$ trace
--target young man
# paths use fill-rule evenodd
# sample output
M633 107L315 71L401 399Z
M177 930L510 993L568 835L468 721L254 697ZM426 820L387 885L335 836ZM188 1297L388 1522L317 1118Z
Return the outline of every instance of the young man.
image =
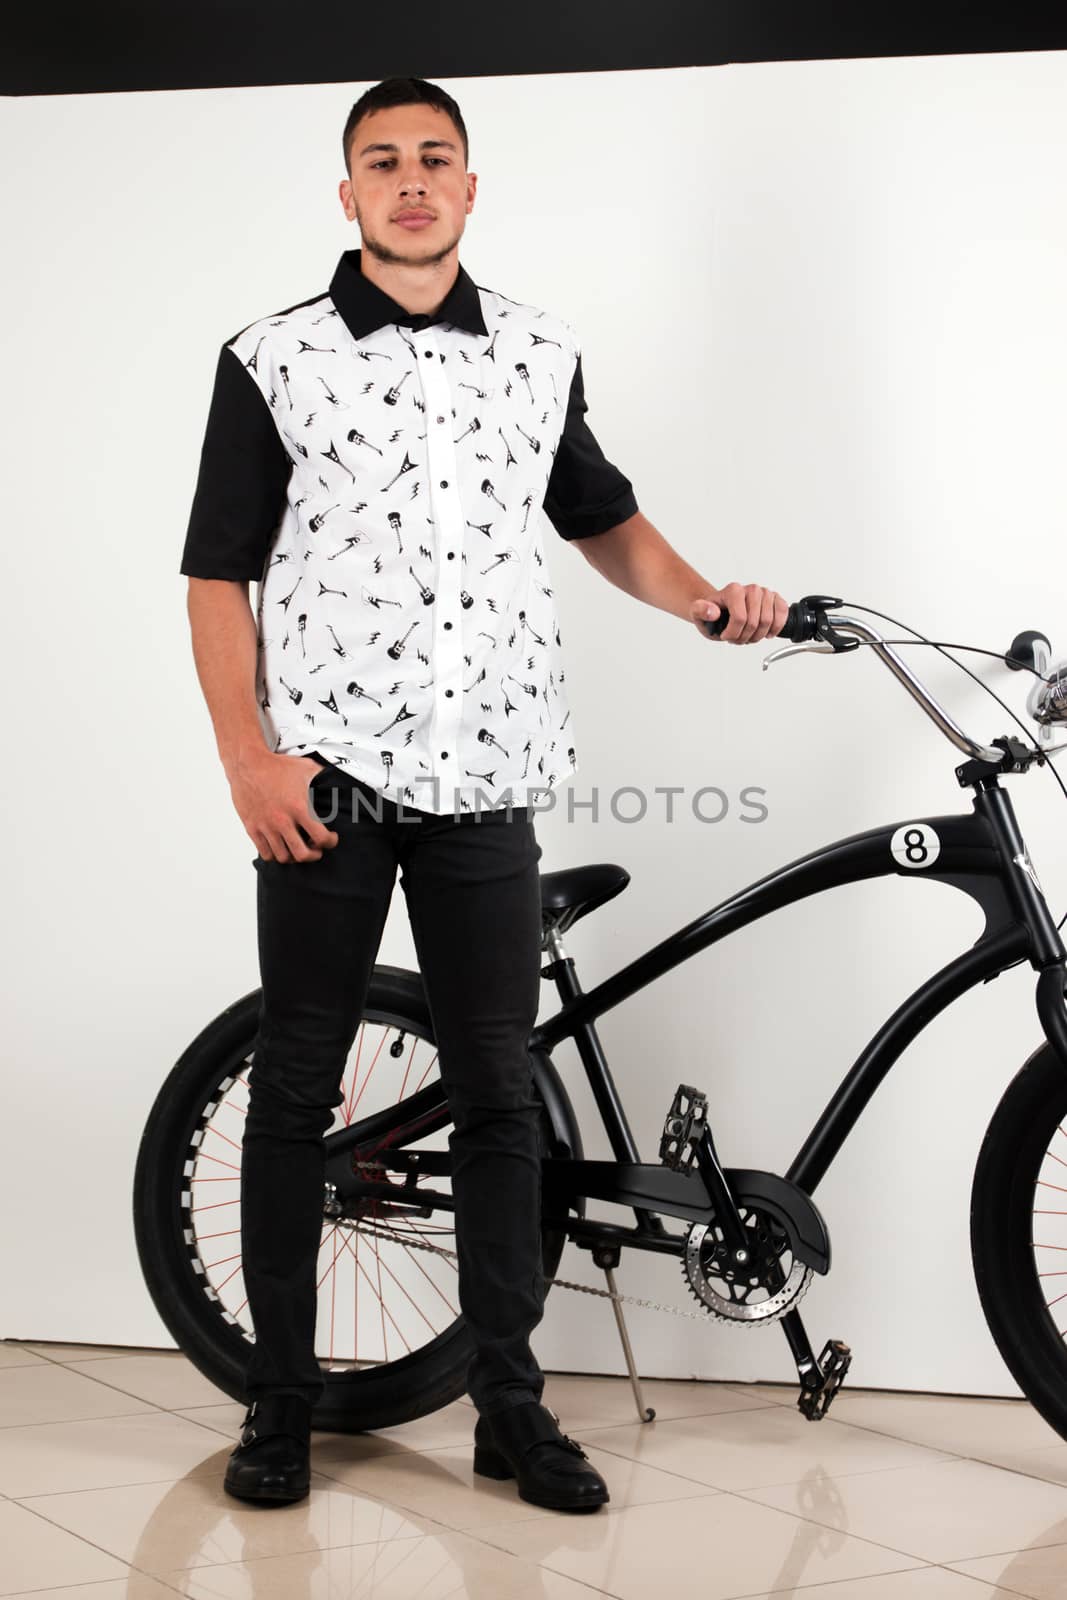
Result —
M630 481L606 459L586 423L579 340L564 321L472 283L457 252L477 192L463 119L453 98L423 79L386 79L355 102L344 128L341 203L363 246L343 253L326 293L254 322L222 345L183 558L196 666L237 813L256 848L258 937L263 999L242 1155L242 1261L256 1341L247 1373L248 1414L224 1484L237 1497L285 1504L308 1494L310 1415L325 1386L314 1348L325 1147L399 866L450 1110L459 1300L476 1349L468 1373L477 1471L515 1479L523 1499L558 1510L592 1510L610 1499L603 1479L541 1401L544 1380L528 1341L544 1310L540 1250L540 1159L527 1039L536 1021L540 975L540 894L532 798L575 771L559 634L542 544L545 516L612 584L695 625L729 607L726 642L751 643L777 634L788 612L781 595L757 585L714 586L687 564L638 510ZM332 831L316 816L314 778L343 800ZM249 605L248 582L260 584L256 616Z

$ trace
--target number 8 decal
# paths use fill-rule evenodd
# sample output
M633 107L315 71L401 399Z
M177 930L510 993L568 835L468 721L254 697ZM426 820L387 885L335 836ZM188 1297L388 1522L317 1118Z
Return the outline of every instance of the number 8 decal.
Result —
M937 859L940 852L940 840L935 830L926 824L912 823L898 828L892 836L890 846L893 857L903 866L910 869L922 869L931 866Z

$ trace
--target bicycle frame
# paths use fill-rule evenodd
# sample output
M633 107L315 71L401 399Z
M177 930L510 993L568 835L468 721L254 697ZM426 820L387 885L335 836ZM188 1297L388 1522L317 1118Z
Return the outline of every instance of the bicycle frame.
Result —
M583 1197L613 1201L635 1209L639 1227L627 1230L605 1222L560 1217L558 1221L576 1241L624 1242L644 1249L676 1250L678 1237L664 1234L657 1212L691 1219L708 1217L709 1201L700 1175L642 1163L595 1027L598 1018L699 952L772 912L827 889L892 874L933 879L965 892L981 906L987 923L975 945L938 971L891 1015L860 1054L822 1112L788 1170L785 1180L811 1196L881 1082L921 1030L959 996L1025 958L1038 971L1037 1010L1046 1035L1067 1070L1067 1011L1064 1004L1064 948L1032 868L1008 794L993 777L976 782L972 812L922 818L865 831L808 854L733 895L587 992L581 991L573 963L556 937L550 969L564 1003L561 1010L536 1028L530 1038L531 1051L548 1053L561 1041L573 1037L616 1157L613 1162L549 1157L543 1165L553 1200L584 1210ZM930 839L929 864L905 858L904 834Z

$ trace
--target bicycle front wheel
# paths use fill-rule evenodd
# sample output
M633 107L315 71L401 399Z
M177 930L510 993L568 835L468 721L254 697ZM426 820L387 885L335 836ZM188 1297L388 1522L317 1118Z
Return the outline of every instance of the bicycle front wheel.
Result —
M458 1301L453 1213L429 1198L451 1192L448 1140L451 1121L421 979L417 973L377 964L343 1078L343 1101L325 1138L327 1169L341 1180L333 1192L327 1182L318 1254L316 1352L326 1385L312 1426L343 1432L389 1427L428 1414L464 1394L472 1344ZM158 1312L179 1347L212 1382L240 1401L254 1332L245 1294L241 1261L240 1155L261 1001L256 989L215 1018L185 1050L159 1090L142 1137L136 1165L133 1202L135 1235L142 1272ZM546 1280L556 1272L566 1235L542 1227L542 1261ZM337 1205L351 1173L376 1186L376 1198ZM554 1153L550 1119L542 1103L539 1124L543 1156ZM416 1151L430 1170L402 1170Z
M1005 1090L989 1125L976 1161L971 1200L971 1243L976 1282L987 1323L1006 1365L1026 1397L1061 1436L1067 1439L1067 1069L1047 1042L1028 1059Z

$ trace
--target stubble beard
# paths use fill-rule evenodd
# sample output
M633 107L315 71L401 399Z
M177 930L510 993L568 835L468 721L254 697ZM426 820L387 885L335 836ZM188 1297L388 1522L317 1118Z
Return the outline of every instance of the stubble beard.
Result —
M428 266L440 262L456 248L462 236L462 228L448 242L425 253L418 253L414 246L409 250L395 249L367 229L357 207L356 221L361 233L362 247L372 256L384 263L418 266Z

